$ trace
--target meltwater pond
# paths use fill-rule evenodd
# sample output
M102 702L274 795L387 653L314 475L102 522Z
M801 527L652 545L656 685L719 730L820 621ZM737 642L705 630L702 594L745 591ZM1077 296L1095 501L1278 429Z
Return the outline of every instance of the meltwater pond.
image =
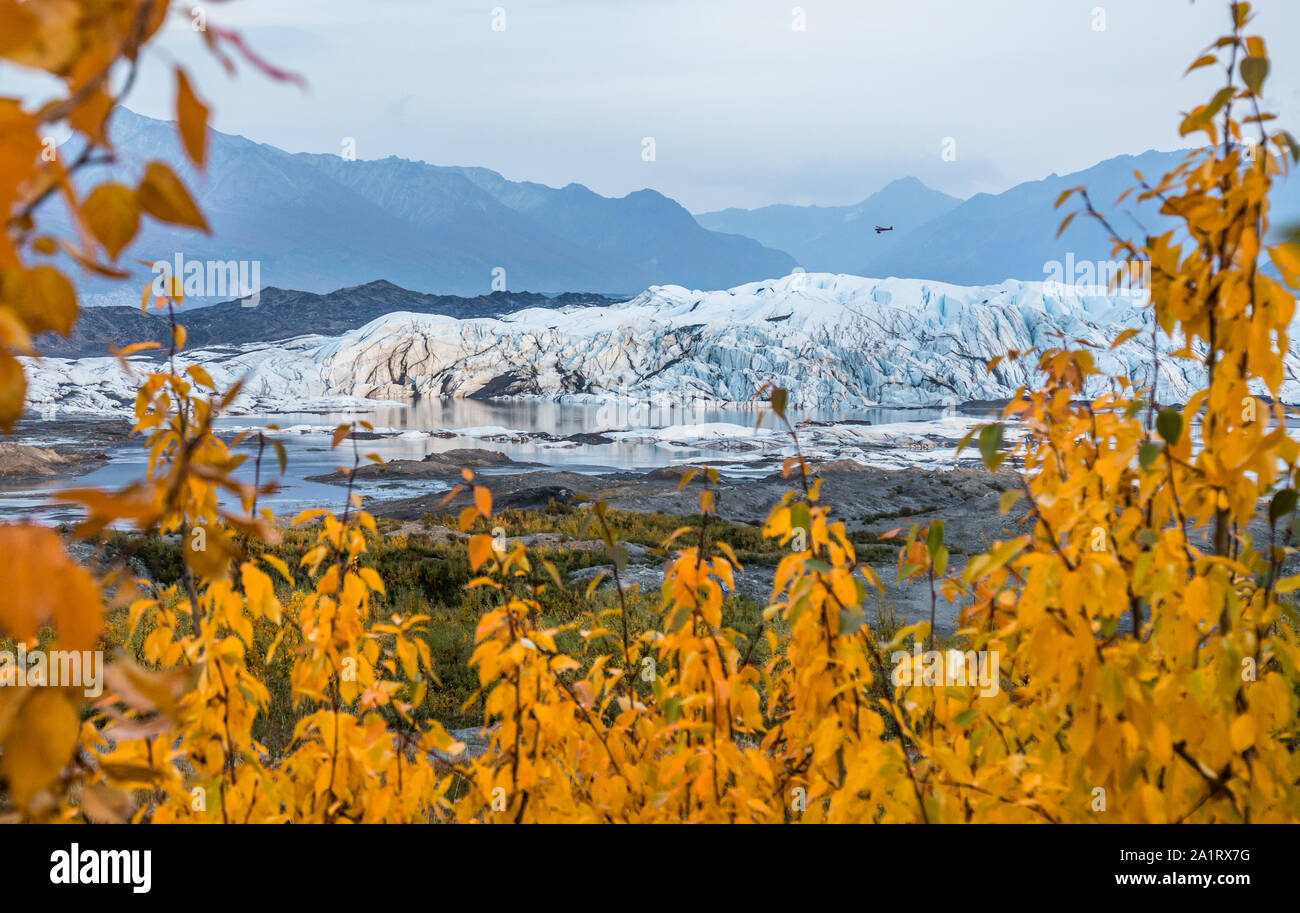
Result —
M368 411L324 411L232 416L217 420L217 429L228 440L239 433L266 429L285 445L289 465L279 493L259 501L284 516L306 507L341 505L344 495L340 486L310 480L353 462L351 441L331 452L330 437L337 424L368 421L376 430L356 442L362 458L371 452L386 460L422 460L427 454L469 447L497 451L520 463L540 464L536 467L591 474L642 470L711 460L729 475L766 474L789 441L771 412L764 414L760 433L752 431L764 409L697 405L683 407L624 402L595 405L534 401L484 401L461 399L428 399L412 404L378 404ZM26 516L52 523L76 519L77 508L49 503L52 492L69 487L118 488L145 477L146 455L139 437L99 448L109 452L109 461L90 473L0 492L0 516L9 521ZM813 422L799 432L811 446L820 428L834 424L922 427L941 418L941 409L865 409L830 412L790 410L792 423ZM82 416L57 417L23 422L15 439L22 443L66 448L81 446L77 435L87 422ZM441 481L417 480L406 482L367 483L358 487L362 495L388 499L428 493L448 487ZM235 476L252 482L255 433L236 449L250 456ZM268 446L262 464L263 479L279 475L274 453ZM516 466L497 471L517 472L529 468Z
M287 413L257 417L242 416L221 420L221 427L240 429L273 424L298 433L332 428L342 423L367 420L392 449L391 455L377 450L384 458L421 459L425 454L475 446L501 452L517 461L540 463L552 468L581 472L600 472L649 469L724 455L713 449L691 448L689 430L709 426L732 426L750 431L766 409L706 406L676 407L630 404L585 405L544 401L484 401L461 399L434 399L410 405L381 406L369 412ZM870 408L852 411L790 413L791 422L862 422L874 425L927 421L941 417L940 409L890 409ZM645 440L634 431L666 428L683 429L672 446ZM774 431L781 426L768 410L760 427ZM578 436L602 435L609 443L591 443Z

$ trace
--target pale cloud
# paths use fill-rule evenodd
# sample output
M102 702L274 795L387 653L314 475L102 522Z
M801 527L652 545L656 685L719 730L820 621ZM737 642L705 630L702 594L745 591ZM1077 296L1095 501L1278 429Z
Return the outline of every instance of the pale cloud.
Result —
M246 66L233 81L207 60L186 20L177 21L150 60L130 106L151 116L169 116L172 94L164 70L182 59L198 72L218 128L295 151L338 152L343 137L353 137L361 158L395 155L437 163L487 166L517 180L586 184L602 194L621 195L648 185L698 210L782 202L837 204L855 202L893 178L912 175L961 197L1084 167L1115 154L1178 146L1177 117L1212 91L1209 73L1180 76L1195 54L1223 30L1228 18L1224 2L1176 0L746 0L283 0L272 2L239 1L206 7L212 21L239 28L260 54L308 78L308 91L272 84ZM1278 53L1270 80L1287 124L1300 107L1300 73L1284 40L1300 33L1300 2L1262 0L1257 23ZM939 157L944 137L956 140L956 162ZM656 161L642 161L642 139L655 137ZM505 9L505 31L492 30L494 7ZM806 32L793 29L796 5L806 14ZM1105 29L1093 30L1098 7L1105 10Z

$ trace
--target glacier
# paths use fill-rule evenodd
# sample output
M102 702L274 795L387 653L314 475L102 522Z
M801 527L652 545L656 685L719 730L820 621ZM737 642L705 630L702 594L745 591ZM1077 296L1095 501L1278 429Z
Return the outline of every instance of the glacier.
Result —
M1102 372L1150 383L1150 312L1140 297L1080 294L1070 287L1012 280L988 286L960 286L924 280L799 273L714 292L658 285L625 302L599 307L531 308L498 318L465 319L407 312L391 312L339 337L305 335L288 341L213 347L182 353L181 364L201 363L222 388L242 378L245 388L230 411L241 414L363 408L426 397L517 397L584 403L630 400L658 403L746 403L766 384L786 387L791 405L802 410L839 410L866 407L939 407L1011 397L1019 386L1035 383L1032 360L1004 360L990 373L986 362L1005 351L1088 343ZM71 359L25 359L29 403L36 412L129 412L137 382L112 357ZM1198 361L1168 357L1179 345L1163 339L1157 392L1162 402L1181 402L1205 381ZM1293 343L1285 361L1284 402L1300 403L1300 353ZM1129 326L1147 331L1111 351L1111 340ZM1110 380L1096 377L1089 394L1099 394ZM130 369L145 369L147 357L137 356Z

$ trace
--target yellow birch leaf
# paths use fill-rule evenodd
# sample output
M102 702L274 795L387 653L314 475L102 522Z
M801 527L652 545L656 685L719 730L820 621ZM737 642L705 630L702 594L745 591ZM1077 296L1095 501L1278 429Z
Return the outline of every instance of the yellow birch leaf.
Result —
M196 95L185 71L179 66L176 70L177 88L176 107L177 127L187 153L191 160L201 168L205 166L209 109Z
M135 193L128 187L119 183L105 183L94 188L82 203L80 217L111 258L115 260L136 235L139 225L139 208Z
M60 691L52 689L37 689L23 704L0 756L0 769L4 774L12 801L20 807L26 807L43 791L53 784L70 760L77 743L80 726L79 712Z
M492 538L486 534L477 534L471 538L468 548L468 553L471 570L476 572L492 554Z
M1256 724L1254 718L1248 715L1241 715L1232 723L1230 730L1230 741L1234 752L1242 753L1254 745L1256 738Z
M206 233L211 233L208 224L183 183L167 165L156 161L147 164L144 177L136 191L136 198L142 210L160 221L194 227Z

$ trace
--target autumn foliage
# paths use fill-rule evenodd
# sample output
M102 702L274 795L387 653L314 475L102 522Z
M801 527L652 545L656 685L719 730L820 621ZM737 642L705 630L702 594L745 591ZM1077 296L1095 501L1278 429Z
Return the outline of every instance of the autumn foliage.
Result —
M793 489L771 512L762 533L787 546L756 638L723 624L723 593L744 570L734 552L711 532L715 470L703 470L699 522L668 537L659 615L650 627L630 625L620 548L599 502L590 515L612 556L619 604L563 626L547 622L538 599L563 578L522 544L493 540L491 494L466 471L461 521L474 580L492 601L477 623L473 656L490 748L470 759L440 725L416 713L435 681L422 615L381 614L371 602L386 586L366 557L378 529L350 488L343 512L308 511L293 520L318 534L303 563L314 584L305 598L285 598L294 571L268 551L283 523L260 505L276 444L258 439L254 484L231 475L246 458L213 433L213 420L239 391L218 389L201 367L178 368L180 295L142 302L173 314L173 343L139 385L135 428L149 454L147 477L119 492L69 491L60 496L85 508L79 537L122 526L180 540L186 568L178 585L137 584L123 568L96 578L73 561L55 532L31 525L0 525L0 624L8 638L87 650L102 639L104 609L124 607L143 655L113 654L105 696L88 702L77 689L0 688L0 768L11 820L277 821L1248 822L1300 820L1298 577L1282 573L1297 525L1297 444L1286 432L1287 409L1278 400L1300 272L1300 250L1269 241L1268 196L1298 150L1259 107L1269 64L1263 39L1248 33L1249 3L1230 4L1231 29L1192 64L1224 71L1224 89L1183 118L1182 133L1204 140L1180 167L1156 180L1137 175L1135 192L1180 222L1176 232L1113 243L1130 262L1150 264L1152 370L1148 378L1111 377L1105 394L1091 397L1098 363L1086 345L1005 355L1035 362L1039 384L1020 391L977 441L985 465L1015 467L1023 484L1003 498L1007 537L952 571L942 522L902 534L899 571L961 607L961 648L993 658L997 689L899 676L898 652L933 640L927 621L883 636L867 616L879 579L859 557L801 454L786 462ZM0 56L59 78L65 93L34 111L0 98L0 205L9 216L0 246L0 421L10 429L25 405L22 363L40 332L68 333L78 313L74 287L53 254L108 276L146 217L206 229L201 211L166 164L150 163L137 183L78 187L73 175L113 149L106 125L121 67L128 72L171 10L167 2L0 2ZM297 722L287 749L272 752L252 734L269 701L265 668L287 657ZM1205 386L1180 407L1162 405L1154 360L1168 342L1204 368ZM202 167L208 112L181 69L176 72L177 121L185 150ZM59 240L39 232L37 206L57 196L74 217L74 237ZM43 156L42 130L66 122L85 141L75 157ZM211 52L270 71L215 25L200 34ZM799 448L782 389L771 391L769 410ZM343 425L333 439L360 465L356 429ZM1111 225L1081 187L1077 214Z

